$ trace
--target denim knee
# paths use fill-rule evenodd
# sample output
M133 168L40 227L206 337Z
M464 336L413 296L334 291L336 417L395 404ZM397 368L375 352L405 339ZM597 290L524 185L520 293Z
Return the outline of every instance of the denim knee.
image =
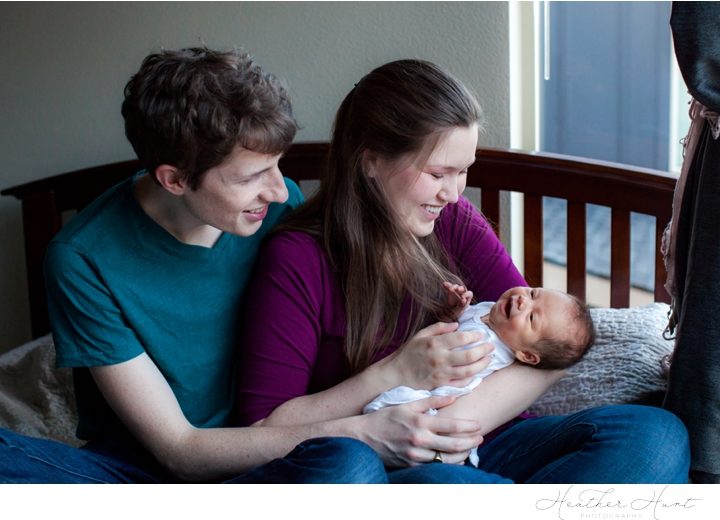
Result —
M651 408L652 412L647 412L652 416L646 421L647 428L645 442L647 449L654 449L659 452L657 468L661 482L676 483L687 483L691 456L688 430L682 421L672 413L660 408Z
M628 455L632 455L635 467L645 475L638 475L636 482L677 483L687 483L690 463L690 454L689 437L686 427L677 416L661 408L637 405L616 405L597 409L599 413L596 417L598 426L611 436L618 436Z
M325 460L331 461L332 472L335 476L332 481L338 483L387 483L387 474L383 463L375 451L368 445L358 440L344 437L323 437L306 440L299 445L298 449L313 452Z
M391 471L388 476L390 483L397 484L512 484L513 481L492 473L487 472L468 465L460 465L437 463L430 463Z
M272 484L276 483L293 484L387 483L387 473L378 455L367 445L359 441L347 438L323 437L306 440L300 443L285 457L277 459L224 482L234 484Z

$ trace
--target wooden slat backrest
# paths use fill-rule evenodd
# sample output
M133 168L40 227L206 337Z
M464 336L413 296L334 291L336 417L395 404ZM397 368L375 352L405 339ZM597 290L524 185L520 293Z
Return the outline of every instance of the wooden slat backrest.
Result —
M529 194L525 194L524 201L524 277L530 286L543 286L543 218L542 197L539 195Z
M629 306L630 292L630 212L623 209L613 208L611 215L611 266L610 273L611 289L610 302L611 306L616 308Z
M585 301L587 292L586 285L586 246L586 217L587 213L585 204L577 201L570 201L567 205L567 271L566 275L567 279L567 291Z
M480 149L468 175L468 185L476 186L496 192L509 191L524 193L525 228L524 275L531 285L540 285L543 279L542 232L537 229L542 219L542 205L538 200L544 196L565 199L568 203L567 253L568 257L567 291L583 299L586 295L585 237L586 205L593 204L611 207L611 307L626 307L629 303L630 277L630 212L637 212L655 217L656 234L655 269L655 301L669 302L669 296L662 286L666 277L659 246L662 231L671 217L675 177L667 172L555 154L525 152L496 149Z
M483 188L481 191L481 202L482 212L491 225L498 236L500 231L498 226L500 219L500 193L498 190L489 188Z
M502 213L500 209L500 191L525 192L525 275L531 283L541 285L543 277L542 230L542 196L567 199L570 224L568 234L568 290L583 298L585 289L584 226L580 221L586 203L604 205L623 212L635 211L657 217L656 244L665 223L669 221L675 180L672 175L663 172L557 155L482 148L468 174L468 186L481 187L481 203L485 212L494 225L499 226ZM0 194L17 197L23 203L23 221L31 307L32 335L37 337L49 332L42 270L44 252L51 237L59 230L66 211L81 209L106 189L140 169L139 161L126 161L67 173L4 190ZM292 146L279 164L285 175L298 181L316 179L324 165L328 143L300 143ZM612 284L628 285L625 272L629 273L629 252L625 251L629 243L624 234L629 230L616 232L621 238L613 239L613 247L618 249L612 265L621 270L611 276ZM655 298L660 301L668 301L662 285L665 277L662 262L656 254ZM612 304L626 304L625 288L613 289L618 295ZM616 225L629 225L629 218L618 217Z

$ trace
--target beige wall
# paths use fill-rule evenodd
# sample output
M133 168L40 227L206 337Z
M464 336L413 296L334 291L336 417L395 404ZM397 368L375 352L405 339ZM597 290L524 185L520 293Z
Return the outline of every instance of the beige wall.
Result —
M0 189L69 170L131 158L133 152L125 140L119 111L123 86L147 53L161 49L205 44L211 47L243 46L267 69L287 79L301 126L298 141L326 139L333 114L342 97L368 69L400 57L419 57L440 63L467 82L477 92L486 114L487 130L482 141L491 146L509 146L507 4L500 2L379 2L343 2L133 3L0 3L0 148ZM2 196L0 204L0 352L30 339L19 201Z

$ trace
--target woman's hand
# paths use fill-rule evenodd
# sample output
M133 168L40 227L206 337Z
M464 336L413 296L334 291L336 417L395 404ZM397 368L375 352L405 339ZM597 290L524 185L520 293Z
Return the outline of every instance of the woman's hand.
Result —
M357 437L373 447L387 466L394 467L405 467L431 462L437 452L441 452L443 463L460 464L468 457L470 450L482 443L481 427L479 421L445 418L427 415L425 411L431 408L441 408L454 402L454 397L444 396L430 398L403 405L393 406L357 418L364 422L358 433L363 432Z
M490 361L489 353L494 349L490 343L477 343L486 339L484 332L455 332L459 324L438 322L421 330L394 353L376 364L377 368L391 372L389 387L403 385L421 389L430 389L445 385L463 386L469 383L471 378L486 367Z

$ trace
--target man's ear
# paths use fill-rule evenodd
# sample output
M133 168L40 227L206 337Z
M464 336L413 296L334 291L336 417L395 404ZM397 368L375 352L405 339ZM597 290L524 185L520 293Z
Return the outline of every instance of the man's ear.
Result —
M526 364L531 365L537 365L540 361L540 357L537 353L530 351L516 351L515 356L518 360Z
M178 168L167 164L160 164L155 170L155 177L158 183L166 190L175 195L183 195L187 189L187 184Z

